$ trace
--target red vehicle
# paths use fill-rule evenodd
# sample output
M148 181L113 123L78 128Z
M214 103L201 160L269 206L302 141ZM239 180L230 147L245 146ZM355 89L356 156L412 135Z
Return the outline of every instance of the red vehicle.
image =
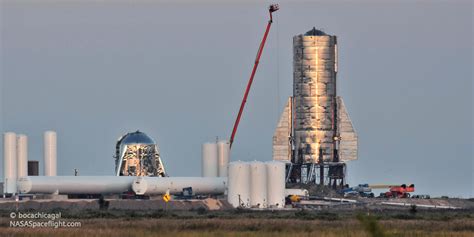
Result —
M398 186L392 186L388 192L382 193L381 192L381 197L392 198L409 198L410 196L410 192L414 192L415 190L415 186L416 185L412 184L408 186L405 184Z

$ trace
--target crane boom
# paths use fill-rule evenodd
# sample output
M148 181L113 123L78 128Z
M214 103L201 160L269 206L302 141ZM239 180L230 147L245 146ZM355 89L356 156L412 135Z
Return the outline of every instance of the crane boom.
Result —
M250 89L255 75L264 46L273 21L272 17L272 13L278 10L279 8L278 4L273 4L269 6L269 12L270 20L269 20L262 40L258 49L254 65L246 88L236 120L233 127L232 133L230 139L230 147L231 149L233 143L238 126L245 106Z

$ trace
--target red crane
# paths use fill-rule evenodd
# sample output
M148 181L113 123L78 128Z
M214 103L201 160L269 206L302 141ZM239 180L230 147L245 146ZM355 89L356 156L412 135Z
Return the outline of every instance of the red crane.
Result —
M267 24L265 33L259 47L255 61L245 92L244 96L242 100L240 108L235 122L233 128L232 133L230 139L230 147L231 149L233 143L236 132L240 121L243 110L245 106L250 89L257 69L258 67L259 62L267 37L273 21L272 18L272 13L278 10L279 9L279 5L277 4L273 4L268 7L270 19Z

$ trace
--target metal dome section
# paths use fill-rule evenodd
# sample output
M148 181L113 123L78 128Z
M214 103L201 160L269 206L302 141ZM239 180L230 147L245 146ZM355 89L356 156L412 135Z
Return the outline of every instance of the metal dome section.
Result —
M116 144L115 164L116 166L115 172L117 176L158 176L165 177L166 175L164 166L160 156L158 147L155 141L143 132L137 131L136 132L128 133L119 138Z

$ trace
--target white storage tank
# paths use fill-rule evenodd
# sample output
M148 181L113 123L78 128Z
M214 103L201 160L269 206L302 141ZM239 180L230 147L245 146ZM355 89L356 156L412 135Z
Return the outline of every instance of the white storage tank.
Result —
M283 208L285 203L285 163L277 161L266 162L267 176L267 193L268 207L273 208Z
M250 203L251 207L256 208L267 208L267 172L265 163L256 161L250 163Z
M228 176L229 174L228 181L228 201L234 208L241 207L247 208L250 207L250 165L247 163L239 161L229 163Z
M4 153L4 185L3 189L5 193L13 194L17 192L16 182L17 178L17 156L16 151L17 153L16 143L17 141L16 134L12 132L5 132L4 135L4 141L3 145Z
M17 136L17 176L20 177L28 176L28 145L27 136L22 134L21 134Z
M47 176L56 176L57 174L57 137L56 132L52 131L46 131L44 134L44 175Z
M218 175L218 160L217 143L206 143L202 145L202 176L205 177L217 177Z
M221 177L227 177L228 175L228 165L230 158L230 143L227 141L221 141L217 143L218 149L218 176Z

